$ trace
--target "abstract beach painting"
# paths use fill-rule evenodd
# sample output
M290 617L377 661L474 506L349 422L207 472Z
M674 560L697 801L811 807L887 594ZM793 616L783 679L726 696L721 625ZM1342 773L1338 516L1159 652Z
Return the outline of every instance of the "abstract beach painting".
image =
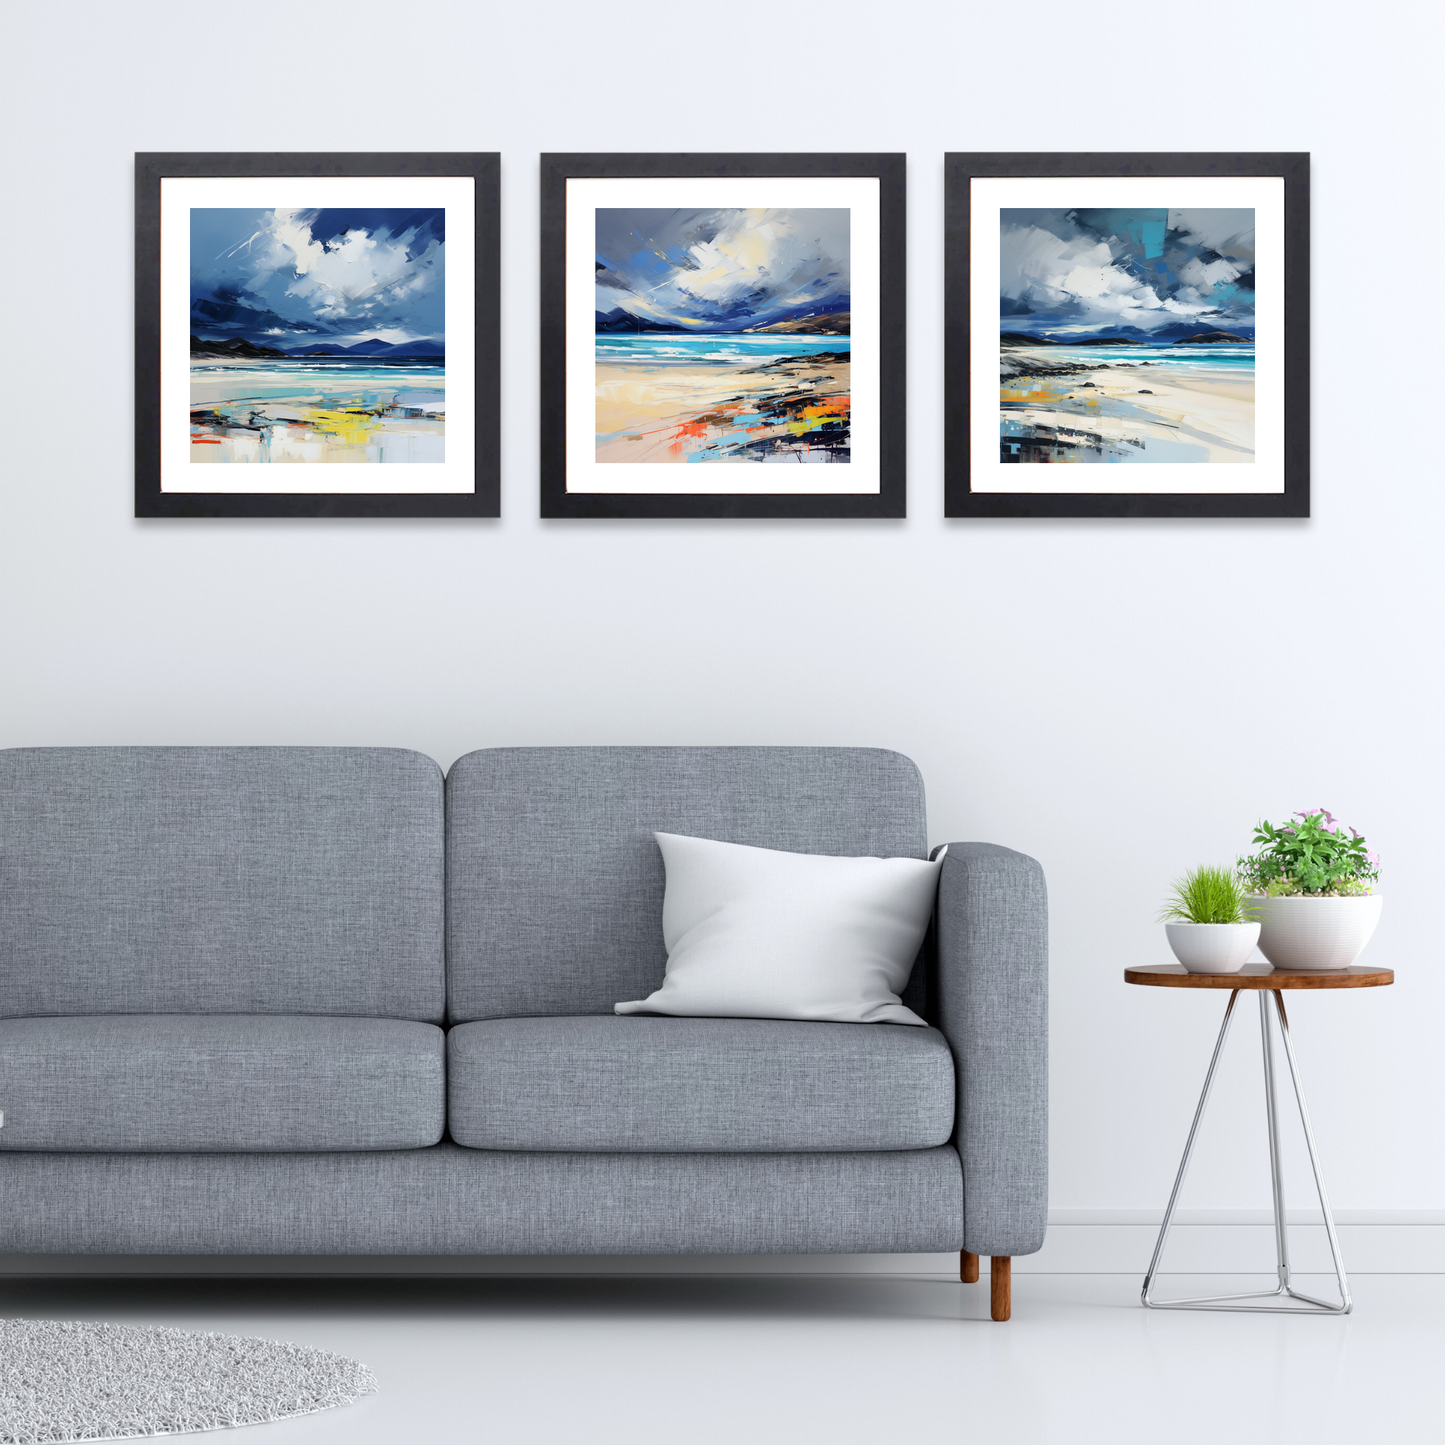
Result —
M1308 517L1310 432L1309 159L1308 153L987 153L949 153L945 158L945 515L952 517Z
M850 208L757 206L704 208L597 207L595 276L596 462L701 465L705 463L849 464L850 449Z
M137 517L496 517L500 509L500 156L496 153L184 153L136 155L136 275L135 504Z
M1255 463L1255 211L1253 207L1079 206L999 209L999 461L1006 464L1155 465L1165 463L1248 465Z
M444 208L278 207L191 207L190 212L190 461L207 465L440 464L446 461L446 216Z
M542 155L541 504L543 517L897 517L906 512L905 157L897 154L576 154Z

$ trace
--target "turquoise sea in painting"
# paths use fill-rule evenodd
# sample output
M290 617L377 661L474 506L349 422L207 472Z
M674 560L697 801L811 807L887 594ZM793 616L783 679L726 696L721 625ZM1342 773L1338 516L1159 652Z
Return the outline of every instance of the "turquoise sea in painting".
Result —
M330 358L262 358L234 361L191 359L191 460L234 463L294 463L327 462L406 463L444 461L445 367L441 361Z
M661 365L697 362L725 365L750 362L758 364L823 352L846 353L850 350L849 336L805 336L725 334L681 336L667 334L601 335L595 336L596 358L599 362L629 362Z
M1211 372L1242 377L1253 376L1255 353L1254 344L1216 344L1205 347L1190 345L1150 347L1146 352L1135 346L1107 346L1071 347L1063 344L1049 348L1047 354L1050 361L1087 367L1140 365L1145 362L1170 374L1181 375L1191 372L1205 373Z

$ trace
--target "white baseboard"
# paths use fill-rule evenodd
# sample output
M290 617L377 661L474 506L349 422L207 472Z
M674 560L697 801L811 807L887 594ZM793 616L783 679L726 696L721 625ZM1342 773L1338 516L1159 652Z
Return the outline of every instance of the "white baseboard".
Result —
M1152 1255L1160 1224L1154 1223L1067 1223L1051 1225L1042 1251L1013 1261L1014 1273L1137 1273L1142 1279ZM1275 1234L1269 1222L1191 1223L1175 1224L1159 1269L1165 1273L1273 1273L1275 1266ZM1348 1273L1445 1273L1445 1224L1340 1223L1336 1225L1342 1257ZM1329 1273L1333 1271L1323 1223L1301 1223L1289 1226L1290 1265L1301 1273Z
M95 1256L56 1255L0 1256L0 1277L69 1276L354 1277L787 1276L957 1279L956 1254L877 1254L873 1255L658 1256ZM1104 1273L1144 1275L1151 1257L1161 1217L1160 1211L1055 1210L1042 1251L1013 1260L1013 1273ZM1350 1274L1445 1273L1445 1211L1353 1211L1340 1214L1337 1228L1346 1269ZM1267 1210L1180 1211L1160 1271L1164 1273L1273 1273L1274 1239ZM1292 1267L1301 1273L1331 1273L1327 1239L1316 1214L1291 1212L1290 1245Z

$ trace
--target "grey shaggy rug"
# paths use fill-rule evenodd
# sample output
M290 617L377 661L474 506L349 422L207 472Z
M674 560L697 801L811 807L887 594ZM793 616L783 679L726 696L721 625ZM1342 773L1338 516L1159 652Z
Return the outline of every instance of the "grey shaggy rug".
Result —
M168 1328L57 1321L0 1320L0 1445L49 1445L53 1442L112 1440L255 1424L334 1408L377 1390L377 1383L367 1366L327 1351L279 1342Z

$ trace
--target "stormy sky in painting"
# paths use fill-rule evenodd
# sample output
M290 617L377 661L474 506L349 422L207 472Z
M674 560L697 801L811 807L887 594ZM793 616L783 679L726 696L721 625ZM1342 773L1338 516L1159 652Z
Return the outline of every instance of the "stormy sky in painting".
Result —
M600 328L606 318L633 318L642 326L702 333L745 330L812 315L849 311L850 212L847 208L682 210L678 209L600 208L596 210L596 310Z
M239 339L290 353L323 343L344 347L367 341L397 345L419 342L439 352L444 348L444 211L440 209L274 209L191 208L191 331L203 340Z
M1000 330L1066 341L1093 336L1141 337L1161 341L1213 330L1254 338L1254 209L1005 209L1000 210L1001 281Z

